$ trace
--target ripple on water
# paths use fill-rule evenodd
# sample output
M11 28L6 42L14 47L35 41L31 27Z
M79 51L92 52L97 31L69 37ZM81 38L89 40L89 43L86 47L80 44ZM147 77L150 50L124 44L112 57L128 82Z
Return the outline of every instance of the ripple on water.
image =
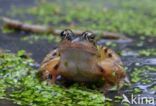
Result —
M146 65L156 65L156 58L149 58L151 59L146 59L145 62Z

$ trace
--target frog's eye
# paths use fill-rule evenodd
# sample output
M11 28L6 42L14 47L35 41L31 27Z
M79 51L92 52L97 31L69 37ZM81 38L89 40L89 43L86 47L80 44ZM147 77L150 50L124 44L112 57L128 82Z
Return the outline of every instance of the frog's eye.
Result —
M82 32L82 37L87 40L89 41L93 41L95 37L95 35L91 32L84 32L83 34Z
M72 40L73 34L74 36L73 32L69 29L66 29L60 33L61 38L63 39Z

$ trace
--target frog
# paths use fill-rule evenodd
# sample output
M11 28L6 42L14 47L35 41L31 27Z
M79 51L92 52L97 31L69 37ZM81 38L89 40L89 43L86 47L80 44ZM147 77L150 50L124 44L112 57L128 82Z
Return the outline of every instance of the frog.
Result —
M103 80L104 91L106 92L112 87L117 85L117 89L120 89L124 83L127 76L122 62L121 59L117 53L111 49L105 46L103 46L97 45L95 39L96 35L90 31L86 31L81 34L74 34L71 29L66 29L60 33L60 36L61 40L57 48L48 53L43 60L40 66L39 71L42 80L46 80L51 84L56 84L57 77L60 76L68 80L70 80L78 82L93 82L101 80Z

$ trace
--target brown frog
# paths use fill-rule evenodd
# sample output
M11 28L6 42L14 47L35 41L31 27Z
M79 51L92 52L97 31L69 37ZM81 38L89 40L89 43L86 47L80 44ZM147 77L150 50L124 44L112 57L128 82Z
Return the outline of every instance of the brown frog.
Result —
M55 83L57 76L61 75L63 77L70 80L81 82L91 82L100 80L104 80L104 89L107 90L111 87L115 85L119 88L122 87L119 85L123 84L126 74L124 70L123 65L118 55L112 50L104 46L100 46L96 45L94 40L95 36L93 33L89 32L85 32L80 35L75 35L71 30L67 29L60 33L62 40L59 45L58 48L52 51L46 56L41 64L40 69L40 71L42 79L47 80L51 83Z

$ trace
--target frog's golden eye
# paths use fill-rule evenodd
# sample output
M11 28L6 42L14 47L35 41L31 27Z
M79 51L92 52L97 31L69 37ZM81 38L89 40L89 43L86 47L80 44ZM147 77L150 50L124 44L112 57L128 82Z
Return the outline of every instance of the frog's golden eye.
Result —
M70 29L66 29L60 33L60 37L63 39L70 40L72 40L72 38L74 35L74 34Z
M96 35L91 32L85 31L87 32L83 32L82 35L83 39L87 40L92 42L94 40L95 36Z

